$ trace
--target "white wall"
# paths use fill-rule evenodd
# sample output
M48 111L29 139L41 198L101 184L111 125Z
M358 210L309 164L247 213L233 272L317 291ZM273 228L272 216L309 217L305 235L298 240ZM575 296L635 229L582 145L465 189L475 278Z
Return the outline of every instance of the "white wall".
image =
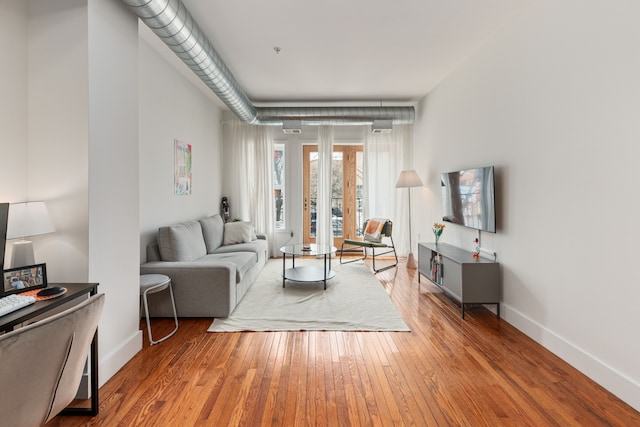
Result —
M28 61L25 71L28 81L28 156L29 160L28 189L23 200L45 200L57 232L34 238L36 262L47 262L47 273L50 281L88 281L88 275L88 130L88 41L87 2L82 0L64 0L57 2L42 0L29 0L27 44Z
M67 280L84 281L87 277L87 238L86 234L87 176L86 143L87 138L86 43L86 3L81 1L67 0L58 2L54 12L51 2L11 0L1 0L0 5L0 45L7 59L0 68L0 146L3 162L0 172L0 200L10 202L33 200L46 200L57 233L33 237L36 262L47 262L49 279L59 281ZM9 243L5 260L10 260L11 247ZM51 60L63 53L65 61Z
M99 291L107 294L100 326L100 380L102 385L142 348L142 338L139 326L139 201L138 142L138 53L137 20L123 3L109 0L88 0L88 89L89 93L88 124L88 193L89 281L100 283Z
M24 179L25 160L27 156L28 124L27 95L27 3L22 0L0 0L0 35L11 34L11 37L0 36L0 50L5 58L11 58L11 62L3 60L3 65L0 69L0 151L2 159L2 166L0 170L0 202L16 202L23 201L26 196L28 179Z
M640 3L629 0L607 2L568 0L560 2L546 0L529 16L494 39L419 104L414 142L415 165L427 186L420 191L416 211L425 213L417 228L422 240L433 240L431 224L441 218L442 212L438 177L440 172L475 166L496 165L499 232L482 234L483 246L497 251L503 274L503 317L636 408L640 410L640 347L637 302L640 298L640 272L635 265L640 234L635 223L640 201L636 196L636 172L640 151L640 56L636 53L640 40ZM442 241L472 250L476 233L451 224L445 230Z
M219 212L222 180L222 137L220 109L181 74L168 64L159 53L144 40L140 38L139 47L140 60L139 79L140 112L139 116L140 130L140 241L141 259L146 261L146 244L156 240L158 228L180 221L197 219ZM174 142L175 138L192 145L192 174L193 180L192 195L174 195Z

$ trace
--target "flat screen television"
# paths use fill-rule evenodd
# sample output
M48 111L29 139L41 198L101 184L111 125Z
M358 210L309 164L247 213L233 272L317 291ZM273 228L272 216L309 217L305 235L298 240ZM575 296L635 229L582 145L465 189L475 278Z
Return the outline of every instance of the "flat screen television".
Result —
M443 221L458 224L467 227L493 233L496 232L495 191L494 178L494 166L485 167L442 173L441 178L443 205Z

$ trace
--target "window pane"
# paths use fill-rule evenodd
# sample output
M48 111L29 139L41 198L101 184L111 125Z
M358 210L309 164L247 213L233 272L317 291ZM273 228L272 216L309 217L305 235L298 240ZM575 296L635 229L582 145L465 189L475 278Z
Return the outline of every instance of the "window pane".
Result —
M332 199L331 203L332 215L332 231L334 237L342 237L343 228L342 223L343 216L342 212L343 202L343 183L344 179L343 172L344 171L343 164L343 159L344 153L340 151L333 152L332 161Z
M316 219L317 215L316 212L318 188L318 152L309 152L309 166L310 178L309 199L310 225L309 236L316 238Z
M275 209L275 229L285 229L285 157L285 148L284 144L274 144L274 187Z

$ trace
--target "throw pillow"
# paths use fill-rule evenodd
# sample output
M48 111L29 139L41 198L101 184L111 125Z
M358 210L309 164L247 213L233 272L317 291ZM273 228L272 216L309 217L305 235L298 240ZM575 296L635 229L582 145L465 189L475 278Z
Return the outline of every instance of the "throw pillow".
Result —
M158 242L160 254L163 261L181 262L182 261L193 261L206 255L207 252L200 223L197 221L189 221L159 228L158 233Z
M251 223L238 221L239 222L233 222L225 223L224 230L224 234L223 245L229 245L241 243L247 243L252 241L256 239L253 225Z
M382 241L382 231L386 222L386 219L374 218L369 220L366 226L364 234L364 240L372 242L379 243Z
M216 214L200 220L200 222L204 239L206 245L207 253L211 254L219 247L223 244L224 228L224 222L219 214Z

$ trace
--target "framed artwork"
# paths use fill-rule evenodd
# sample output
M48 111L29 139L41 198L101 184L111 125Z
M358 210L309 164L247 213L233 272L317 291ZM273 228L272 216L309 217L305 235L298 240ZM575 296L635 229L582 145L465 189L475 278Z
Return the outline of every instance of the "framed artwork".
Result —
M3 271L3 295L18 293L40 288L47 288L46 264L38 264L35 265L20 267Z
M174 173L175 177L174 182L176 195L190 195L192 191L192 149L191 145L178 140L174 140L175 150L175 160Z

